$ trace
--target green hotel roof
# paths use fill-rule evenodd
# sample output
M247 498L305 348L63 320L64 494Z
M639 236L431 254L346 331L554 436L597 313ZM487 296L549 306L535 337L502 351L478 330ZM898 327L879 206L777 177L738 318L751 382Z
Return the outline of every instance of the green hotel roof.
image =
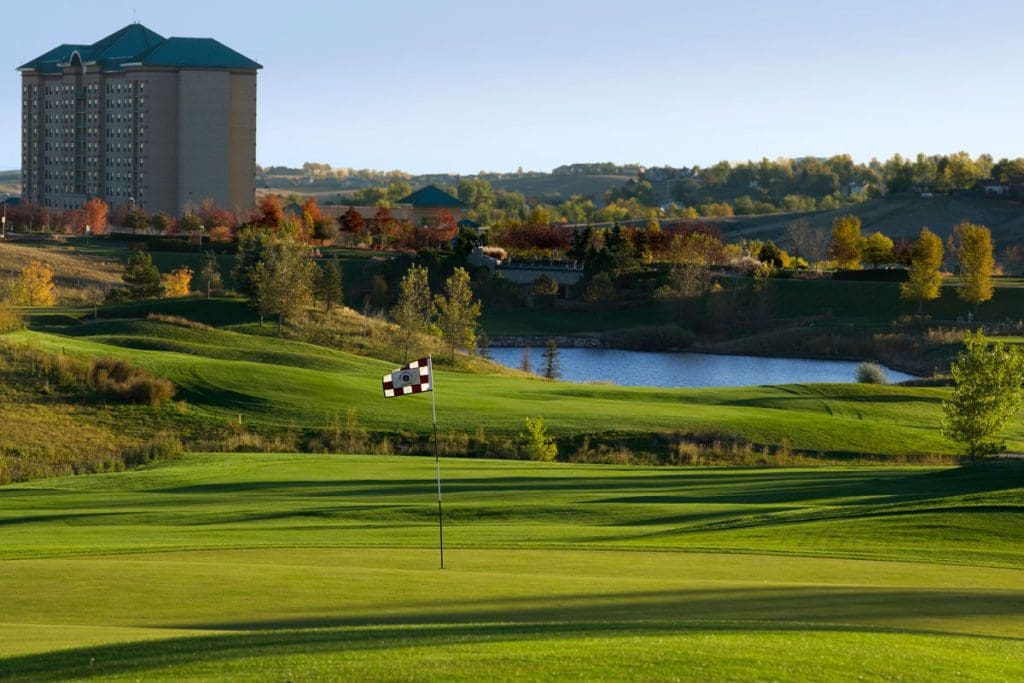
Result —
M428 185L397 201L398 204L409 204L416 208L465 208L466 204L433 185Z
M140 24L131 24L91 45L63 44L19 67L18 71L51 74L61 73L65 66L69 65L76 53L84 64L97 64L103 71L117 71L129 67L164 67L257 70L263 66L211 38L165 38Z

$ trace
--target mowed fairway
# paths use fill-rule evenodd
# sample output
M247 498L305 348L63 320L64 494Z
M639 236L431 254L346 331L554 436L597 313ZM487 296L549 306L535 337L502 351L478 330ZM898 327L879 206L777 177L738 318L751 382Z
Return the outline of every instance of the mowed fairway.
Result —
M35 680L89 677L116 679L410 679L483 680L524 678L844 680L854 678L1021 680L1024 670L1024 465L1012 461L952 469L882 468L760 470L640 468L468 460L445 460L447 569L438 569L432 459L411 457L197 454L133 472L45 480L0 488L0 678Z
M785 444L801 452L835 457L924 456L955 453L955 445L940 435L941 401L949 396L949 389L852 384L818 384L685 390L551 382L545 380L453 372L436 369L436 400L442 431L514 435L522 430L525 417L542 417L556 437L648 437L653 433L691 433L743 438L759 446ZM243 412L246 425L268 431L296 428L318 429L352 408L362 426L379 433L430 433L430 401L412 401L396 409L382 397L379 378L395 364L302 343L223 330L200 331L148 321L126 320L14 333L5 337L81 356L112 356L132 361L172 380L188 406L187 418L212 430L234 421ZM1024 449L1024 421L1013 420L1005 433L1010 449Z

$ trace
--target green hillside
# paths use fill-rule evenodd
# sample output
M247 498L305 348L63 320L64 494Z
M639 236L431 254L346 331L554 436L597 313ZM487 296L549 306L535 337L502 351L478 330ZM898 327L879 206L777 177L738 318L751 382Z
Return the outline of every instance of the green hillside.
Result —
M953 446L939 435L940 403L948 390L869 385L802 385L692 390L672 390L591 384L580 385L510 377L462 373L437 369L436 396L441 430L512 438L521 430L525 417L542 417L567 447L586 434L596 440L649 442L653 434L747 441L761 445L787 444L798 451L831 456L921 456L953 453ZM365 429L382 433L430 434L430 401L417 398L396 402L383 399L379 379L393 364L302 343L226 330L195 330L153 321L107 321L16 333L8 337L74 355L125 358L175 382L188 407L181 419L199 431L236 421L241 413L247 426L267 432L320 429L352 409ZM1024 425L1016 421L1008 434L1014 446L1024 445Z
M545 175L534 176L511 176L490 180L493 189L521 193L528 198L534 198L547 203L559 203L575 195L593 198L600 202L605 192L611 189L620 187L633 176L621 175Z
M4 587L4 617L0 626L0 669L5 680L166 680L595 679L705 679L841 680L890 678L897 671L902 680L1015 680L1024 676L1024 579L1020 517L1024 509L1024 473L1018 463L997 463L958 469L877 468L810 470L673 469L446 460L441 463L445 489L446 569L439 571L432 460L318 455L194 455L134 472L76 477L0 488L0 581Z
M850 214L860 216L867 232L880 231L891 236L915 237L925 226L943 237L947 236L955 225L963 221L983 224L990 228L997 246L1024 240L1024 206L1019 202L993 199L969 195L936 195L930 198L915 194L891 194L881 198L847 206L837 210L802 214L780 214L722 219L701 219L718 225L727 240L741 237L780 240L787 224L795 220L806 220L815 228L829 229L833 220L838 216Z

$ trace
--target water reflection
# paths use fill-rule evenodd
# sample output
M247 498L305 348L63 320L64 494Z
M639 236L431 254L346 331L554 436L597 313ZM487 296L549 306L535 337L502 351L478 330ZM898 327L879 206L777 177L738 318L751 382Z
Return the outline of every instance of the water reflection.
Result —
M802 383L854 382L858 362L720 355L671 352L643 352L603 349L559 348L558 358L563 382L608 382L623 386L679 387L716 387ZM509 367L522 368L524 348L491 348L489 352L495 361ZM530 348L529 354L533 372L543 374L543 348ZM912 379L911 375L884 368L885 374L891 383Z

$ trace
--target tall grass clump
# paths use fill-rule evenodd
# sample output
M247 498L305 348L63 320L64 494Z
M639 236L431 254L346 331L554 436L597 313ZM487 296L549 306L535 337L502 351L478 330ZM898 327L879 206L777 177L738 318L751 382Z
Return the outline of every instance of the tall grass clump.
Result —
M140 368L122 360L110 358L101 358L91 362L91 387L100 393L127 403L155 406L170 400L174 396L175 390L174 386L169 380L152 376Z
M24 320L22 314L15 308L3 302L0 302L0 334L21 329L24 327Z
M105 398L127 403L154 406L162 404L174 396L175 390L173 383L166 379L152 376L143 369L122 360L110 358L87 360L70 357L62 353L55 353L34 346L22 344L7 344L3 349L3 354L20 370L22 375L34 380L44 392L57 388L68 391L95 392Z
M148 313L146 317L149 320L179 326L198 331L213 331L215 328L209 325L180 316L155 313Z
M863 362L858 365L855 375L858 383L873 384L887 384L888 380L882 367L875 363L869 362Z

